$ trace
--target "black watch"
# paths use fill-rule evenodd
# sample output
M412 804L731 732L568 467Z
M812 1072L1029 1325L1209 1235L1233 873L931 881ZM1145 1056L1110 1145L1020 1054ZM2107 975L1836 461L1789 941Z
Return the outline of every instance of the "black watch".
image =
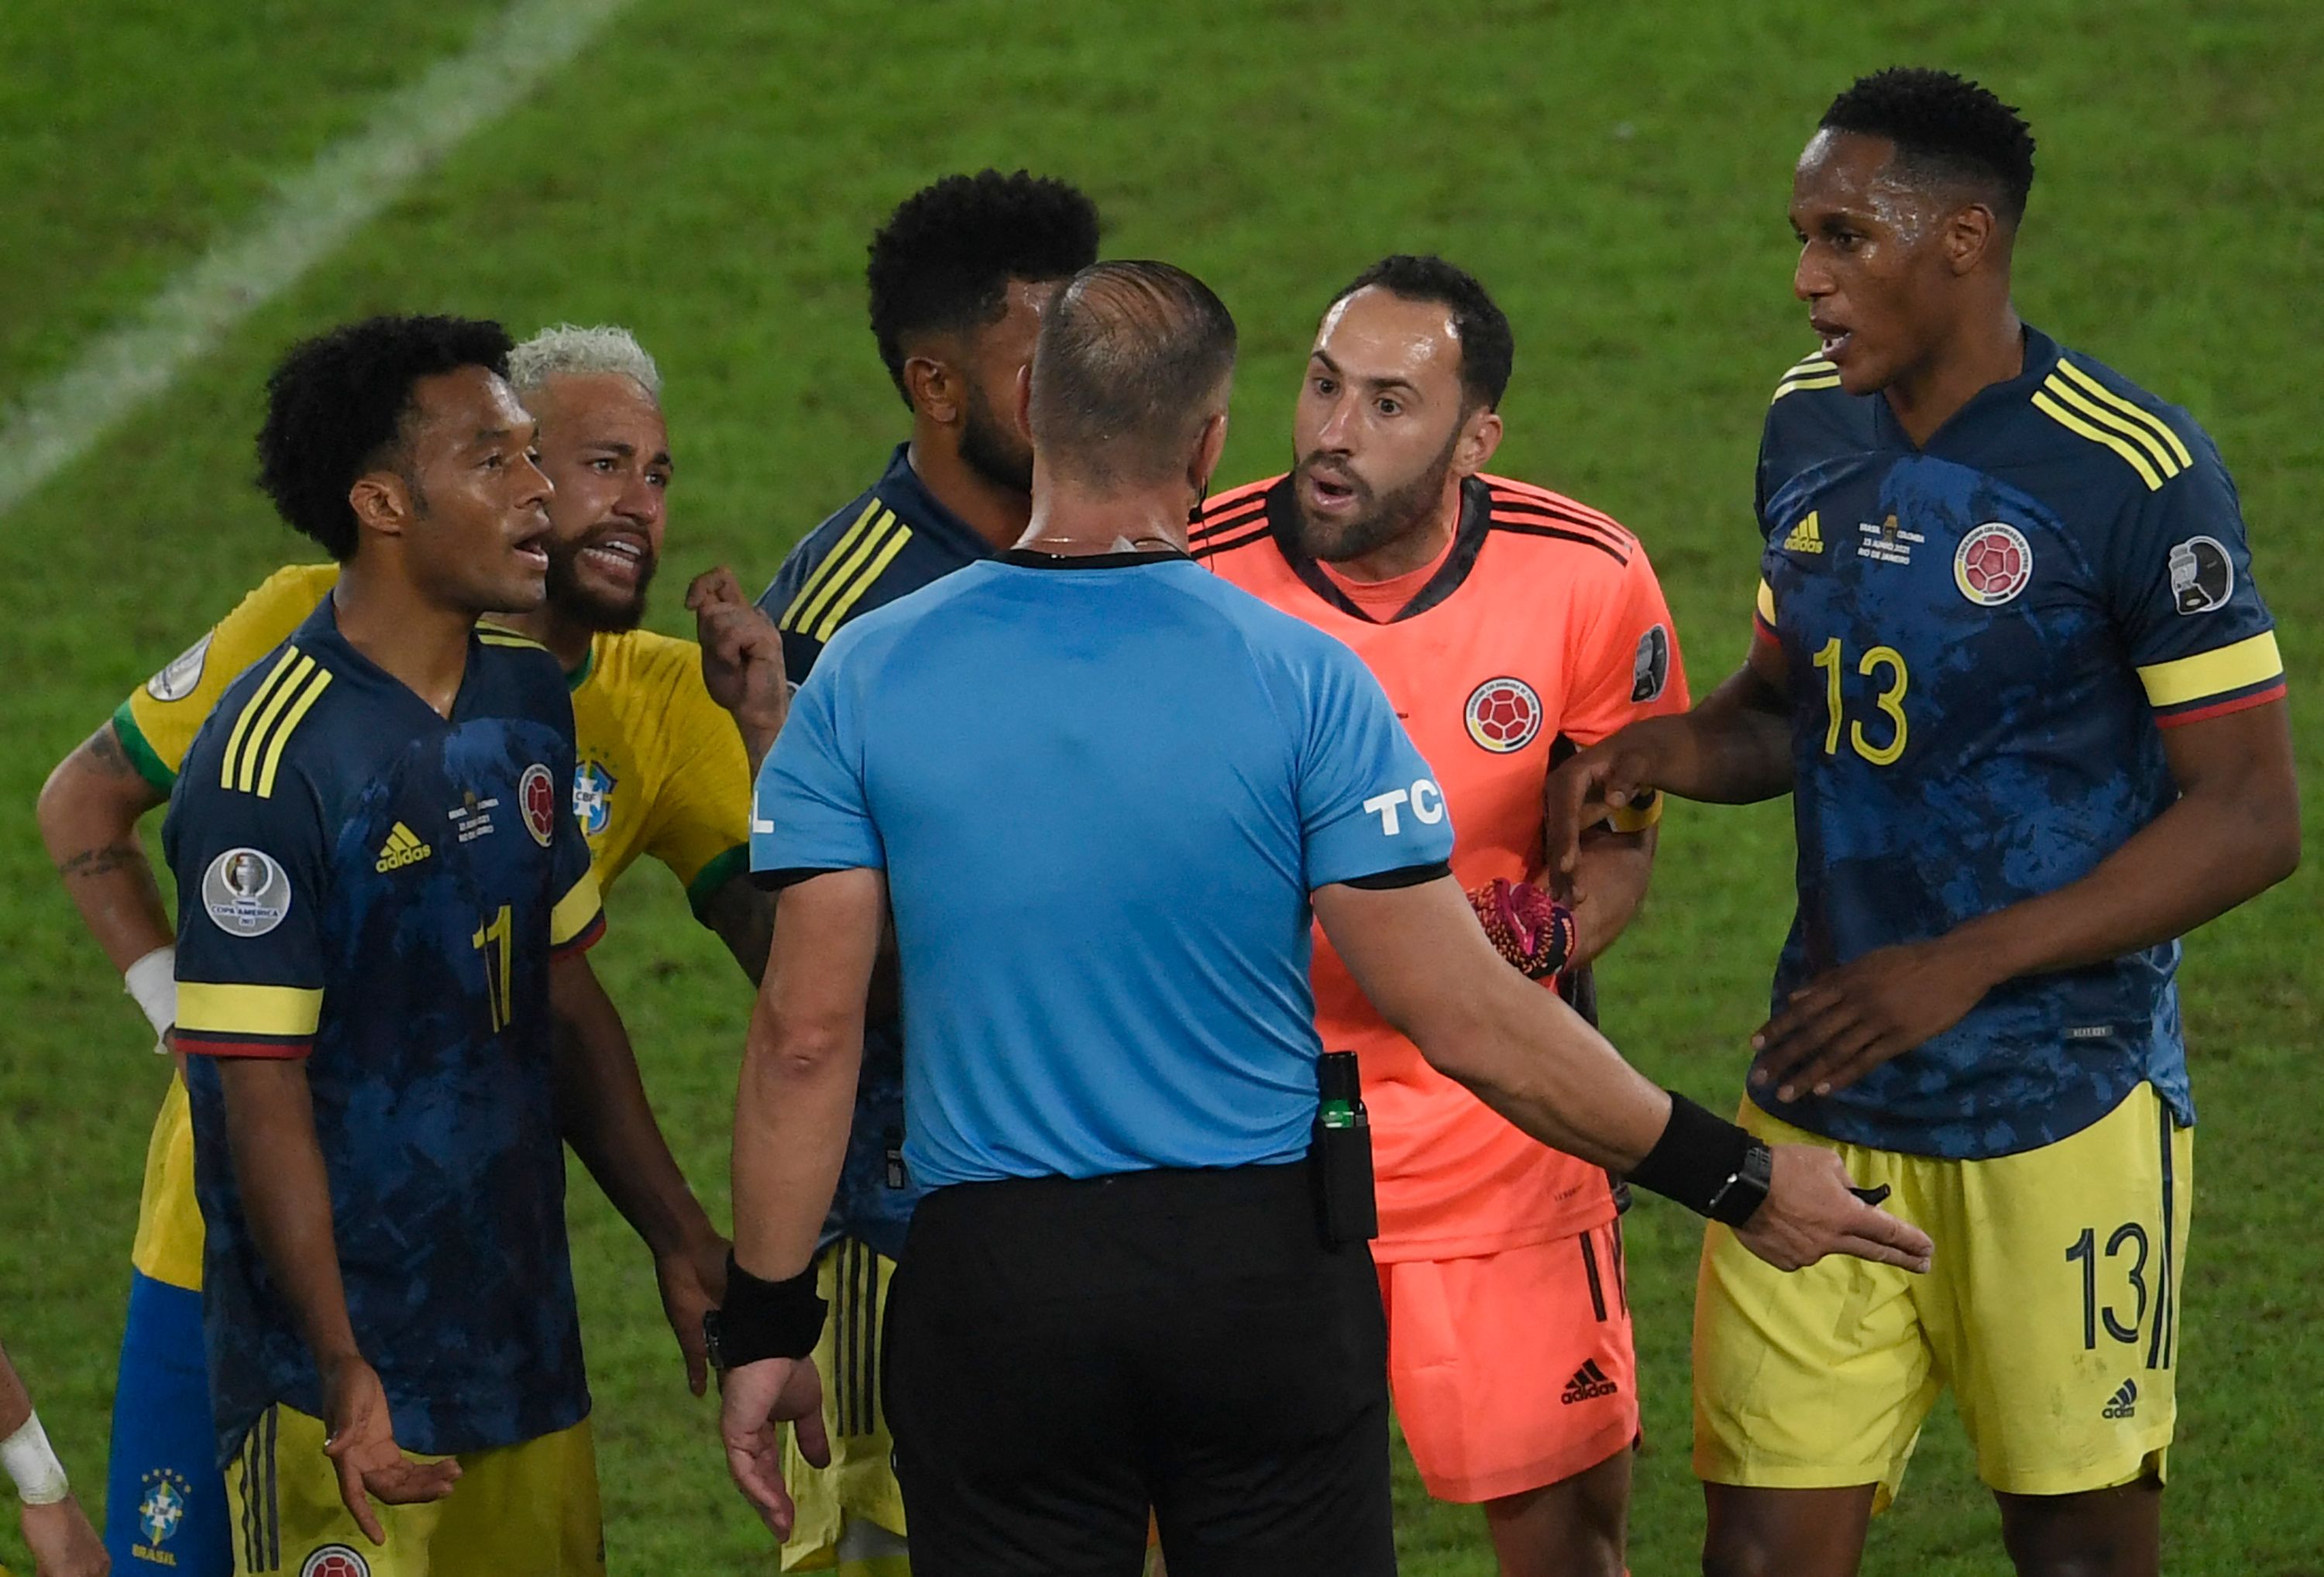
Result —
M1772 1183L1772 1148L1754 1139L1748 1147L1739 1165L1711 1199L1704 1213L1711 1219L1737 1228L1746 1225L1766 1198Z

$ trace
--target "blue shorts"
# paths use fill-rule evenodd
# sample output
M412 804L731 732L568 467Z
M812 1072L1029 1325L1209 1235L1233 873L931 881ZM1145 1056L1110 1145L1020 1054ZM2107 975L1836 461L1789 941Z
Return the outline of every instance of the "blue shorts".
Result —
M233 1577L230 1521L207 1382L200 1294L134 1273L119 1363L109 1456L105 1542L116 1577L168 1572L174 1577Z

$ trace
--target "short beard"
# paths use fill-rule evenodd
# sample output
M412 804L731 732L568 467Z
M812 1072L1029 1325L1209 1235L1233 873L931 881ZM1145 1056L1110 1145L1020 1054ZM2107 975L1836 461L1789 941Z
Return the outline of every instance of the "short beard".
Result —
M1029 495L1032 487L1034 459L1030 445L999 418L979 387L972 383L967 392L965 414L959 447L961 457L974 472L997 486Z
M1461 434L1457 429L1440 455L1421 475L1409 484L1373 498L1370 508L1342 524L1327 526L1307 518L1295 485L1294 499L1298 519L1297 540L1303 553L1322 562L1337 564L1365 558L1428 525L1439 507ZM1317 456L1295 458L1295 468L1301 470Z
M590 544L586 540L567 551L551 543L549 548L546 603L561 615L595 632L622 633L639 628L646 610L647 595L659 561L650 559L641 563L638 586L627 596L615 601L589 589L581 583L576 568L578 555Z

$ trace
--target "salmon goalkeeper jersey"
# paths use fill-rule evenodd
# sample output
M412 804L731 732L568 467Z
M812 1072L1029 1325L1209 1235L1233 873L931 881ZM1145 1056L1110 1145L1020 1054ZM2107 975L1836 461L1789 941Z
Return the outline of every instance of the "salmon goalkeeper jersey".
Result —
M696 645L646 631L597 634L585 666L567 678L577 743L571 797L601 889L607 889L642 853L660 861L683 882L696 910L729 878L747 872L749 770L739 732L703 684ZM289 565L271 574L208 632L123 701L114 725L127 755L158 791L170 793L190 742L228 685L244 669L290 637L337 584L337 565ZM184 1288L198 1287L203 1237L192 1192L190 1144L182 1087L172 1085L151 1141L133 1264L145 1276Z
M1758 631L1783 650L1790 687L1799 906L1772 988L1776 1005L1814 976L1881 946L1917 942L2082 879L2177 798L2159 730L2278 700L2285 689L2271 616L2255 586L2236 490L2212 443L2190 418L2089 357L2028 329L2021 375L1984 388L1923 445L1900 429L1884 396L1849 396L1829 363L1809 358L1783 377L1766 420L1756 492L1764 540ZM2183 1125L2194 1120L2174 977L2181 949L2175 940L2102 963L2005 982L1952 1027L1830 1095L1779 1103L1769 1090L1753 1095L1781 1119L1842 1142L1951 1159L1983 1159L2047 1146L2090 1126L2149 1082Z
M1685 709L1688 696L1670 613L1642 545L1612 518L1551 491L1483 475L1463 483L1460 521L1444 557L1397 583L1351 584L1297 549L1296 498L1287 477L1251 484L1215 498L1189 533L1195 556L1222 576L1344 641L1366 661L1441 784L1455 835L1452 871L1465 888L1543 875L1544 785L1552 764L1637 718ZM1605 1171L1534 1141L1428 1062L1372 1008L1319 929L1312 964L1318 1027L1325 1048L1357 1051L1372 1127L1380 1226L1374 1255L1384 1261L1469 1257L1573 1235L1612 1218L1617 1207ZM1659 805L1623 818L1627 831L1652 825Z

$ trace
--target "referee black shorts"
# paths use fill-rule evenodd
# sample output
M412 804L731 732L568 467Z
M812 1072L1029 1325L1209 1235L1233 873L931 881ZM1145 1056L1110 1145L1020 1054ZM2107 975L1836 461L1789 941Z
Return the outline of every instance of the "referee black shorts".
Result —
M1305 1163L1218 1171L1155 1171L1084 1180L1043 1179L945 1187L920 1202L890 1294L884 1390L918 1577L1138 1577L1152 1509L1173 1577L1372 1577L1395 1572L1389 1482L1386 1335L1376 1272L1366 1247L1323 1248Z

